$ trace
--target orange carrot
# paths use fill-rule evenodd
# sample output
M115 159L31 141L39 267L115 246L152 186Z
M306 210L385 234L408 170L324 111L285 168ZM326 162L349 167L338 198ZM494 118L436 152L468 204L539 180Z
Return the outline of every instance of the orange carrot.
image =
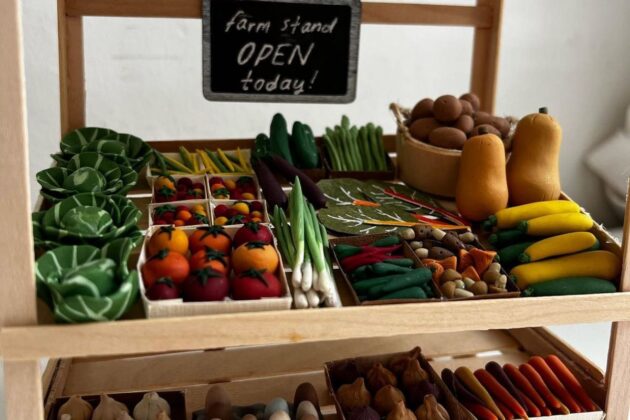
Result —
M508 407L499 401L496 401L497 405L502 413L506 420L513 420L514 418L514 414L510 411Z
M508 363L503 366L503 368L507 375L522 393L530 398L538 408L542 409L547 406L544 400L538 393L527 378L520 372L516 366Z
M542 407L541 410L541 415L544 416L551 416L552 414L551 410L547 407Z
M537 391L543 397L546 402L551 408L558 409L562 408L562 403L554 396L545 383L542 378L539 374L531 365L527 364L522 364L519 368L520 372L527 378Z
M583 411L577 402L576 402L550 368L542 357L538 356L532 356L528 363L537 371L551 390L572 413L579 413Z
M462 272L468 267L472 265L473 265L473 259L469 252L465 249L463 248L459 250L458 260L459 258L458 266L457 270L461 273Z
M466 408L480 420L498 420L496 416L487 408L482 405L475 403L464 401L463 403Z
M480 277L474 266L468 266L461 274L463 279L467 277L470 278L475 281L480 281Z
M522 391L516 390L519 396L524 402L526 406L527 412L531 417L539 417L541 416L541 412L538 407L534 404L532 400L527 397Z
M479 369L474 372L475 376L488 391L496 402L504 404L512 413L524 419L527 419L527 415L525 410L515 398L487 371L483 369Z
M479 274L483 274L490 265L492 264L497 253L494 251L485 251L478 248L472 248L469 252L472 257L474 262L474 266L476 270Z
M496 415L498 419L505 420L503 415L491 396L482 384L478 380L470 369L466 367L458 367L455 372L456 377L474 394Z
M577 379L564 363L555 355L550 355L545 358L546 362L562 383L577 399L582 407L584 407L586 411L597 411L598 408L586 392Z

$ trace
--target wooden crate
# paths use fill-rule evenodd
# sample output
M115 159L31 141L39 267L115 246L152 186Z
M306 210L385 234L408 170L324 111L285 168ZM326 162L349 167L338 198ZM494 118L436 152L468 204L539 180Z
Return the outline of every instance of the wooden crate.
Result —
M317 390L324 415L328 418L337 418L333 400L326 383L323 367L326 362L346 358L407 351L419 345L432 366L438 373L444 368L455 368L461 366L477 369L494 360L500 363L525 363L531 355L557 354L576 375L597 404L603 407L606 395L603 373L568 345L543 328L481 331L435 334L417 334L393 338L375 338L304 343L258 347L242 347L152 355L131 355L123 357L82 358L51 360L46 371L44 389L46 414L57 399L73 395L89 395L100 392L113 393L137 391L185 391L187 413L190 417L194 411L203 408L206 393L211 384L222 384L229 393L235 406L266 402L275 397L283 397L291 402L296 386L303 382L311 382ZM604 415L600 412L591 417L601 419Z

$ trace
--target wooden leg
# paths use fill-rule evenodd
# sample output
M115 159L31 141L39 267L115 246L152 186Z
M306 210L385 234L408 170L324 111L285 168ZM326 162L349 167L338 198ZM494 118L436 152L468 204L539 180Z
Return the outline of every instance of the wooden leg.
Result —
M606 413L606 418L612 420L627 420L630 410L630 321L623 322L614 322L612 326L610 345L607 369L606 380L608 390L605 409Z
M6 419L17 420L30 420L43 419L44 414L43 412L41 378L41 373L37 361L27 361L23 362L5 362L4 369L4 390L6 406Z

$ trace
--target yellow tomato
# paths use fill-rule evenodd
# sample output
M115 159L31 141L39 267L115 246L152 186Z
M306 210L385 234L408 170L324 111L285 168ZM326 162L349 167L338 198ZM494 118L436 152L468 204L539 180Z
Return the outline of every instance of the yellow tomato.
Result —
M217 218L216 218L214 222L217 225L221 226L225 225L228 221L227 217L222 216Z
M232 190L236 188L236 183L235 181L231 179L228 179L224 181L225 187L229 189L230 190Z
M231 207L235 210L240 214L245 215L249 214L250 210L248 204L244 202L237 202Z
M160 191L163 187L166 187L171 190L176 190L175 184L173 178L169 176L159 176L155 182L154 186L154 190L156 191Z
M255 198L254 194L246 192L242 194L242 198L246 200L254 200Z

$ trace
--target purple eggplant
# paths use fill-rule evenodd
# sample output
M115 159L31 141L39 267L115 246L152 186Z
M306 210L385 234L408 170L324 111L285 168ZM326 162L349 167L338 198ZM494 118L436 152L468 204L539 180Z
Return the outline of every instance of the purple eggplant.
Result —
M281 157L273 154L268 157L268 163L284 177L287 181L293 181L297 177L299 178L303 193L307 200L312 203L316 210L326 206L326 198L323 193L314 181L303 172Z
M281 208L286 209L288 201L287 196L282 187L268 166L263 160L254 158L251 163L256 174L269 208L272 212L275 206L279 206Z

